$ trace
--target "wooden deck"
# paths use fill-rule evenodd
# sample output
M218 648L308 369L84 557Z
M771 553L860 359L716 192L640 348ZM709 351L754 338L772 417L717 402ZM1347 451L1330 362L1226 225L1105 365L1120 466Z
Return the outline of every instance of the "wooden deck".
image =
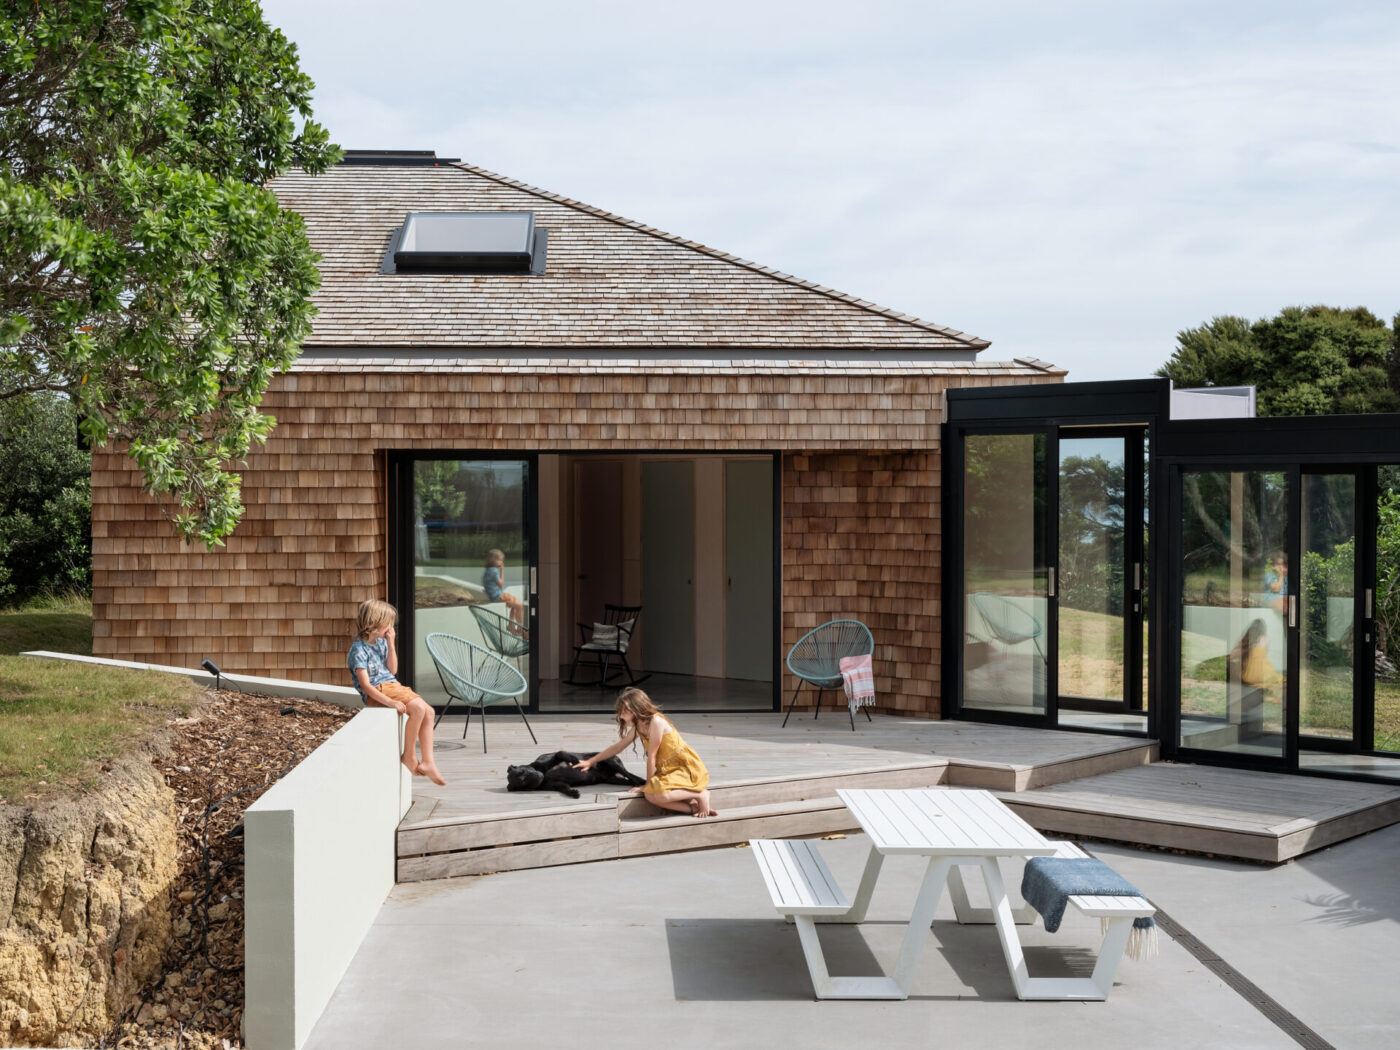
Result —
M1037 829L1276 863L1400 821L1400 787L1175 763L1156 764L1120 770L1015 794L1002 793L1002 799Z
M575 801L553 792L507 792L506 767L561 748L584 752L602 749L617 737L612 720L601 716L539 716L531 719L540 743L533 744L519 718L491 717L487 729L490 753L482 754L477 719L464 743L460 743L462 718L446 718L438 728L438 763L449 783L444 789L415 779L415 799L398 835L398 879L408 881L732 844L753 837L786 837L850 830L855 826L835 795L839 787L926 787L946 784L1018 792L1152 761L1157 746L1141 739L1060 732L1032 732L1013 728L877 715L852 731L844 712L826 712L818 719L796 715L784 730L774 714L677 715L678 728L709 766L717 818L701 821L686 816L664 815L641 799L621 797L622 788L601 787ZM632 771L644 773L645 757L638 750L620 756Z
M667 815L611 786L588 790L576 801L552 792L507 792L506 767L558 749L597 751L616 738L611 720L600 716L533 716L537 745L518 718L492 717L487 726L490 753L482 754L478 721L461 744L461 718L447 718L438 729L438 762L449 783L444 789L416 779L414 804L399 828L397 877L401 882L727 845L756 837L781 838L854 830L854 823L835 795L838 787L980 787L995 791L1041 830L1188 849L1256 860L1280 860L1400 820L1400 788L1158 763L1156 742L1136 738L876 715L852 732L844 713L825 712L820 719L795 716L785 730L773 714L678 715L677 726L710 768L716 819ZM627 751L621 757L631 770L644 773L644 755Z

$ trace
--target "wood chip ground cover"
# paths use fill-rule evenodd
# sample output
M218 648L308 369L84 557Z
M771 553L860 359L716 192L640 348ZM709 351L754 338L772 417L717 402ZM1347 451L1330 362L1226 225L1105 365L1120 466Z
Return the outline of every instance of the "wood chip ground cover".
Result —
M180 868L172 903L175 936L163 979L142 998L131 1003L126 1021L109 1034L103 1045L176 1050L239 1047L244 995L243 964L243 859L242 816L245 809L352 716L354 711L325 702L210 690L207 704L193 717L173 722L170 756L157 760L167 782L175 792L179 819Z

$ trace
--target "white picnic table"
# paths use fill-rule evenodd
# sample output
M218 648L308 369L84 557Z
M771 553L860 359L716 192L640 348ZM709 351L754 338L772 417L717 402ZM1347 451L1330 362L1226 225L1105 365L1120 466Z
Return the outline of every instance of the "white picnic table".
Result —
M1108 902L1116 933L1102 947L1094 978L1031 978L1028 971L1015 923L1035 921L1035 913L1027 906L1013 912L998 862L1004 858L1028 859L1039 856L1084 856L1071 844L1048 841L988 791L938 788L907 790L838 790L838 794L869 838L871 847L854 901L846 898L811 841L753 840L759 865L777 908L795 922L818 998L905 999L930 933L931 924L944 887L948 887L959 923L994 923L1011 976L1020 999L1104 999L1133 921L1127 902L1137 902L1137 915L1145 905L1140 897ZM915 855L929 858L893 973L879 976L830 976L814 923L862 923L886 855ZM976 908L969 903L960 869L966 865L982 872L990 907ZM1087 899L1070 898L1083 911Z

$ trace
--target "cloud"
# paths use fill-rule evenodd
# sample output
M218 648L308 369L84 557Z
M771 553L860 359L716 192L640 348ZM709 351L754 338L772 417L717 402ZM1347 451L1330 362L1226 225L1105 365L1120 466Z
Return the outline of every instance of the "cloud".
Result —
M1400 69L1393 47L1400 14L1379 3L1203 4L1007 3L953 11L921 3L876 3L856 18L843 3L531 5L527 8L397 3L388 26L382 6L272 0L264 8L303 48L303 65L318 82L317 113L339 141L354 147L429 148L995 342L987 357L1031 354L1070 367L1074 379L1146 375L1170 355L1176 331L1223 312L1262 316L1299 301L1362 304L1387 315L1400 306L1392 275L1400 215L1393 188L1400 179Z

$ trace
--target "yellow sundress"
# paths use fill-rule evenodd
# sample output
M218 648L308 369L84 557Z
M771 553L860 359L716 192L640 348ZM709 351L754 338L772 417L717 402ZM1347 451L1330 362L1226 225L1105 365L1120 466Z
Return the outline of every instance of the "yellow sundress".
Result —
M696 752L684 742L676 728L668 723L668 729L662 737L657 750L655 775L646 782L643 789L646 793L660 794L679 789L699 792L705 790L709 782L708 771Z

